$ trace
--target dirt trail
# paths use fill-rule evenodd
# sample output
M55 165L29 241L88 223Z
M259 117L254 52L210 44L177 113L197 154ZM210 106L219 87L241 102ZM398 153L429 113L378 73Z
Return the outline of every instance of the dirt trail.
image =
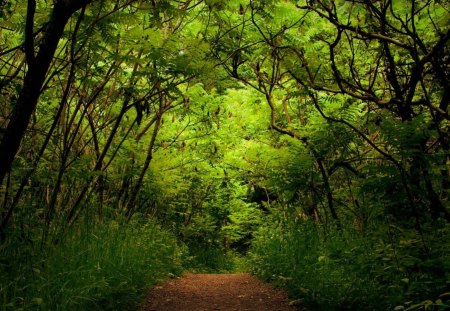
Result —
M181 278L171 280L161 286L157 286L152 290L147 298L145 304L138 310L143 311L209 311L213 310L232 311L289 311L302 310L289 304L289 301L283 292L263 283L249 274L242 273L240 274L187 274Z

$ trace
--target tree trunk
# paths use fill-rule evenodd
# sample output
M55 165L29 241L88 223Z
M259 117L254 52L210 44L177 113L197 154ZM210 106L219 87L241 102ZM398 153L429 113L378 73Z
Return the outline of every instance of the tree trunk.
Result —
M130 196L129 200L127 204L127 209L126 213L129 220L133 213L135 203L140 189L143 183L143 180L152 160L153 156L153 150L155 142L161 126L162 112L161 108L157 116L151 140L147 151L147 155L144 164L142 168L137 182Z

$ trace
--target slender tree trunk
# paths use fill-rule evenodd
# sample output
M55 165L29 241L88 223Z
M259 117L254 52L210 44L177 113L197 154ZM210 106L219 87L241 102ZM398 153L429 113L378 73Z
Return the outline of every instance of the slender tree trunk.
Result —
M100 156L97 160L95 165L92 171L102 171L103 165L103 161L110 147L117 132L122 119L126 112L128 108L128 99L126 99L122 105L122 108L116 120L113 128L104 147ZM74 218L75 214L83 200L91 185L94 180L93 175L87 182L79 194L74 204L68 213L67 220L70 223Z
M419 145L415 146L415 153L413 157L412 157L410 173L411 178L411 182L419 191L414 192L415 199L419 202L421 197L420 193L423 193L424 198L428 203L428 208L433 218L437 218L443 216L446 221L450 223L450 214L435 191L431 180L430 175L424 155L425 154L424 150L428 139L424 139Z
M325 169L323 163L321 159L315 155L317 164L318 164L319 170L322 176L322 179L324 183L324 187L326 192L328 207L330 211L332 218L336 221L338 228L340 228L339 219L339 218L334 207L333 196L331 188L329 182L329 178Z
M155 142L161 126L162 113L160 108L159 116L157 116L151 140L148 147L147 151L147 155L144 164L142 168L138 179L133 189L128 201L127 206L127 218L130 219L133 213L138 193L143 183L143 180L152 160L153 156L153 150Z
M24 189L28 182L29 178L33 175L46 149L56 127L60 119L63 110L65 106L65 100L66 96L63 96L63 99L60 104L57 112L54 117L53 122L37 155L33 163L32 168L26 175L23 179L14 197L13 201L3 216L0 226L0 232L4 231L12 215L14 209L20 199ZM66 94L68 91L68 84L66 87Z

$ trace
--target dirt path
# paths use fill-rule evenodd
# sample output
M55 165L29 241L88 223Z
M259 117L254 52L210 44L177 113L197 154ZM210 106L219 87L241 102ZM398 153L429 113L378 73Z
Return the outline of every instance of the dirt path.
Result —
M289 301L284 293L271 287L270 285L263 283L254 277L248 274L240 273L242 274L187 274L181 278L168 281L168 282L161 286L156 286L149 295L145 303L140 309L140 311L208 311L214 310L231 311L290 311L301 310L293 306L289 305Z

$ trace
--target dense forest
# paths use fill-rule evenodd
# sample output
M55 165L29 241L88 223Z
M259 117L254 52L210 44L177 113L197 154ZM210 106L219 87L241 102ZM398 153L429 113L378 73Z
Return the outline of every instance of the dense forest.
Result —
M449 117L450 89L450 2L440 0L121 0L0 0L0 310L126 310L135 308L152 284L188 271L247 271L286 290L297 302L311 310L443 310L450 307L450 154Z

